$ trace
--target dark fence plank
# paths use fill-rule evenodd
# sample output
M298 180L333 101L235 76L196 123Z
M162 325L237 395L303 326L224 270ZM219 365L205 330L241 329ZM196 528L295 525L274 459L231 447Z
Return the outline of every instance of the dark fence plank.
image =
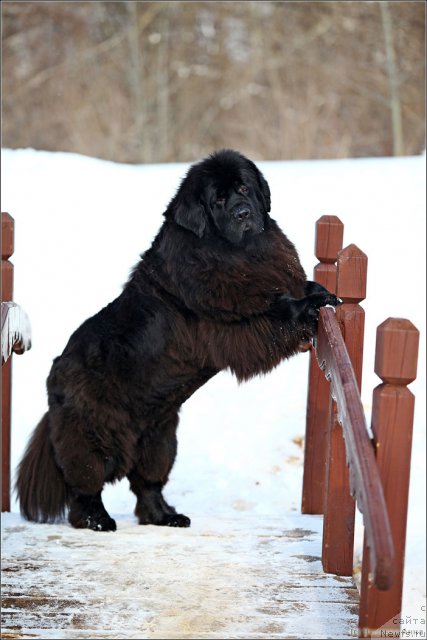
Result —
M369 536L365 535L363 559L359 622L362 637L381 636L372 631L383 627L383 632L392 631L393 635L399 632L400 627L409 484L412 437L415 398L406 386L416 378L419 338L419 332L408 319L389 318L378 327L375 360L375 371L384 383L376 387L373 394L372 426L377 462L385 496L395 550L395 580L390 590L386 592L380 592L370 578L371 568L371 560L369 552Z
M2 367L1 373L2 377L2 488L1 507L2 511L10 511L10 424L11 402L11 358ZM2 257L1 266L2 290L1 301L11 301L13 298L13 265L9 260L13 253L14 249L14 219L7 213L2 211L1 216L2 239L1 244Z
M2 478L1 511L10 511L10 460L11 438L11 374L12 360L10 356L12 352L20 354L31 347L29 320L24 311L17 305L13 303L13 284L14 266L9 260L14 251L14 219L7 213L1 212L1 227L2 231L1 246L2 257L1 266L2 287L1 304L2 363L1 371L2 381L2 451L1 455L2 465Z
M310 354L307 406L303 483L302 494L302 512L309 514L322 514L324 509L324 490L326 459L326 445L329 415L329 399L330 395L329 384L318 367L314 350ZM316 224L315 254L319 261L314 270L314 280L335 294L336 288L336 260L343 243L343 225L337 216L322 216Z

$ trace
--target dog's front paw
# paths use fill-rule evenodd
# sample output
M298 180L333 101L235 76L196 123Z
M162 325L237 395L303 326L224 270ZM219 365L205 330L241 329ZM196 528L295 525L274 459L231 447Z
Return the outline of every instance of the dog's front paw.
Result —
M305 304L304 319L306 323L310 328L313 336L316 332L317 324L319 317L321 307L330 305L336 307L343 302L335 295L325 290L324 292L313 294L305 298L306 306Z
M326 302L324 306L330 305L335 307L340 305L344 302L334 294L329 293L326 297Z
M330 305L335 307L343 303L336 295L326 291L320 293L314 294L308 297L309 307L315 310L319 311L321 307Z

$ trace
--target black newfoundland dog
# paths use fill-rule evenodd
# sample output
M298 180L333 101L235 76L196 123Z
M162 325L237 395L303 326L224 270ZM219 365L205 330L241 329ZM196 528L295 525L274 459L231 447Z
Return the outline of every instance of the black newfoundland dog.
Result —
M32 521L52 522L64 516L67 509L71 526L109 532L117 528L100 499L104 483L127 477L137 499L135 513L140 523L187 527L191 520L168 505L161 494L175 460L177 446L176 433L180 406L199 388L222 369L230 369L240 381L265 373L300 350L315 334L320 306L339 304L339 300L319 285L308 281L293 245L270 217L270 193L268 184L253 162L233 150L221 150L191 167L165 213L164 222L150 249L144 253L119 297L81 325L71 337L61 356L55 358L47 383L49 409L36 428L19 467L16 485L22 514Z

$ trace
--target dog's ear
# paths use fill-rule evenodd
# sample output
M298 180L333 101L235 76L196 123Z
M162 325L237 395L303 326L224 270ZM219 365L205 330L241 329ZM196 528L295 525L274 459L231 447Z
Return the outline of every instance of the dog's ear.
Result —
M249 164L256 179L257 193L257 197L260 202L264 207L265 213L269 213L271 209L271 197L269 185L261 172L258 168L253 162L249 160Z
M192 232L200 238L203 236L207 223L207 215L202 200L198 184L200 181L200 177L197 171L197 167L192 167L182 182L176 194L170 203L165 216L172 219L180 226Z
M200 238L203 236L206 225L206 215L205 210L202 204L197 202L192 199L182 198L178 198L173 207L174 213L174 218L177 224L191 231Z
M261 172L257 168L257 178L261 193L262 197L265 207L266 213L269 213L271 209L271 195L269 186L267 182Z

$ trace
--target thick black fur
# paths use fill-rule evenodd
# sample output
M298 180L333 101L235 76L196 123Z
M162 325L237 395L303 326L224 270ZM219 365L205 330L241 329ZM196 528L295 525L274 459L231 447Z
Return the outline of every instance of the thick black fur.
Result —
M49 409L36 429L19 467L16 485L22 513L29 520L52 523L68 511L69 522L75 527L112 532L117 526L105 509L100 496L104 485L127 476L137 499L135 512L140 523L186 527L191 521L166 503L161 493L176 457L178 414L181 405L202 385L221 370L229 368L241 381L271 370L283 360L297 353L315 334L320 306L338 304L337 298L315 283L308 282L294 247L270 216L270 192L267 182L252 161L232 150L222 150L192 167L165 212L165 220L150 249L141 258L119 297L84 323L72 335L61 356L55 359L47 381Z

